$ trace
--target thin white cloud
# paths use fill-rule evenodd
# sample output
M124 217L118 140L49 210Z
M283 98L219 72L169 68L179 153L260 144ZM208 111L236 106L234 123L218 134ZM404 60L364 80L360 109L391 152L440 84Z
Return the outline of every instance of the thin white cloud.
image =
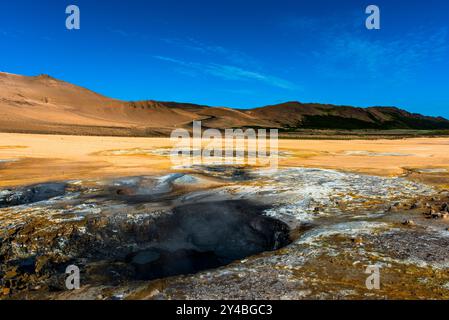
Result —
M110 31L113 33L117 34L123 37L128 37L130 36L129 33L126 32L126 31L119 29L111 29Z
M6 31L4 30L0 30L0 36L6 37L9 38L17 38L18 35L17 32Z
M190 76L201 72L201 73L221 78L221 79L230 80L257 81L276 87L289 90L297 90L300 88L290 81L258 72L247 70L239 67L228 65L212 63L205 64L201 63L188 62L164 56L152 56L155 58L167 62L195 71L195 73L190 73Z
M264 74L243 69L238 67L226 65L214 64L210 64L206 70L209 73L216 76L231 80L244 80L246 79L258 81L277 87L285 89L292 90L299 89L296 85L291 82L277 77Z
M165 61L175 63L181 65L188 65L188 64L180 60L179 60L164 56L156 56L158 55L152 57L163 61Z
M224 59L234 64L259 68L259 62L245 53L238 50L231 49L223 47L224 46L206 44L194 38L178 39L168 38L170 39L161 39L166 43L176 47L196 52L202 54L219 56Z
M384 41L370 39L367 35L362 33L354 34L344 33L337 36L330 37L323 49L314 53L314 57L317 61L316 65L320 73L328 76L342 78L365 78L389 80L395 81L413 78L417 71L430 63L442 61L449 54L449 45L447 27L429 32L412 32L401 37L396 40ZM432 36L428 36L430 32Z

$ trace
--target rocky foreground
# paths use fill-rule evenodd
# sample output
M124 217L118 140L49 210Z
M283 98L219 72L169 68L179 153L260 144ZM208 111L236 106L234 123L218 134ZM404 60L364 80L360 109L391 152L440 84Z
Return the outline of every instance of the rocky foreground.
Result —
M0 190L0 297L6 299L313 299L449 299L449 192L402 178L388 178L317 169L287 168L275 171L238 167L198 166L165 176L143 176L112 179L65 181ZM81 269L81 289L70 291L65 288L66 268L74 264ZM380 289L368 290L366 268L373 265L380 267Z

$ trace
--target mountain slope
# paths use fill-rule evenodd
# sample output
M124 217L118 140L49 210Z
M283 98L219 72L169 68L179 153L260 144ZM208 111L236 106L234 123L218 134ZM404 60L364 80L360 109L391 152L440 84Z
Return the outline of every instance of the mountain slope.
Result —
M297 102L288 102L286 103L263 107L247 111L251 115L260 119L272 119L280 127L288 129L383 129L381 130L394 129L433 130L442 129L449 129L449 121L443 118L428 117L417 114L412 114L406 111L392 107L382 107L360 108L345 106L340 106L317 104L312 103L304 104Z
M12 132L31 132L54 133L132 135L168 134L173 128L190 126L192 120L202 120L205 126L218 127L264 125L264 123L240 111L226 108L215 108L190 104L172 103L167 103L152 101L126 102L105 97L86 89L43 75L35 77L28 77L4 73L0 73L0 130Z
M0 131L17 132L94 135L123 135L128 136L167 135L175 128L191 128L192 121L200 119L204 128L214 128L261 127L293 130L306 128L325 129L449 129L449 121L443 118L426 117L390 107L354 108L355 107L290 102L248 110L241 110L219 107L212 107L183 103L149 101L127 102L109 98L91 91L45 75L30 77L0 73Z

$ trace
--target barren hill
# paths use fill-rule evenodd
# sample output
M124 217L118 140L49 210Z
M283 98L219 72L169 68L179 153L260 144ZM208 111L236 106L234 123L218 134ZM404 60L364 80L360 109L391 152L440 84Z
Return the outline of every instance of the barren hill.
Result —
M406 111L393 107L380 107L360 108L348 106L339 106L324 104L309 103L305 104L297 102L288 102L281 104L262 107L247 111L247 113L262 120L272 119L279 127L286 129L375 129L383 130L396 129L432 130L445 129L449 129L449 121L443 118L429 117L418 114L412 114Z
M305 128L326 129L449 129L449 121L443 118L427 117L391 107L383 107L361 108L293 102L247 110L240 110L229 108L204 106L184 103L149 101L128 102L112 99L83 88L43 75L32 77L0 73L0 131L9 132L96 135L122 135L127 136L166 135L175 128L190 128L193 120L201 120L204 128L266 127L293 130Z

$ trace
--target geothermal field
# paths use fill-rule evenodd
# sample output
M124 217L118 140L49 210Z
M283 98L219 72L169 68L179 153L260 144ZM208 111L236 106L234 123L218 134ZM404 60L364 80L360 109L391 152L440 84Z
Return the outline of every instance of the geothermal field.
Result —
M0 133L0 299L371 299L449 299L449 138L427 138L384 140L279 140L279 167L220 164L195 164L188 166L174 166L169 156L172 145L170 138L151 138ZM66 268L70 265L80 267L80 290L66 290ZM367 267L374 265L380 269L380 288L367 288Z

